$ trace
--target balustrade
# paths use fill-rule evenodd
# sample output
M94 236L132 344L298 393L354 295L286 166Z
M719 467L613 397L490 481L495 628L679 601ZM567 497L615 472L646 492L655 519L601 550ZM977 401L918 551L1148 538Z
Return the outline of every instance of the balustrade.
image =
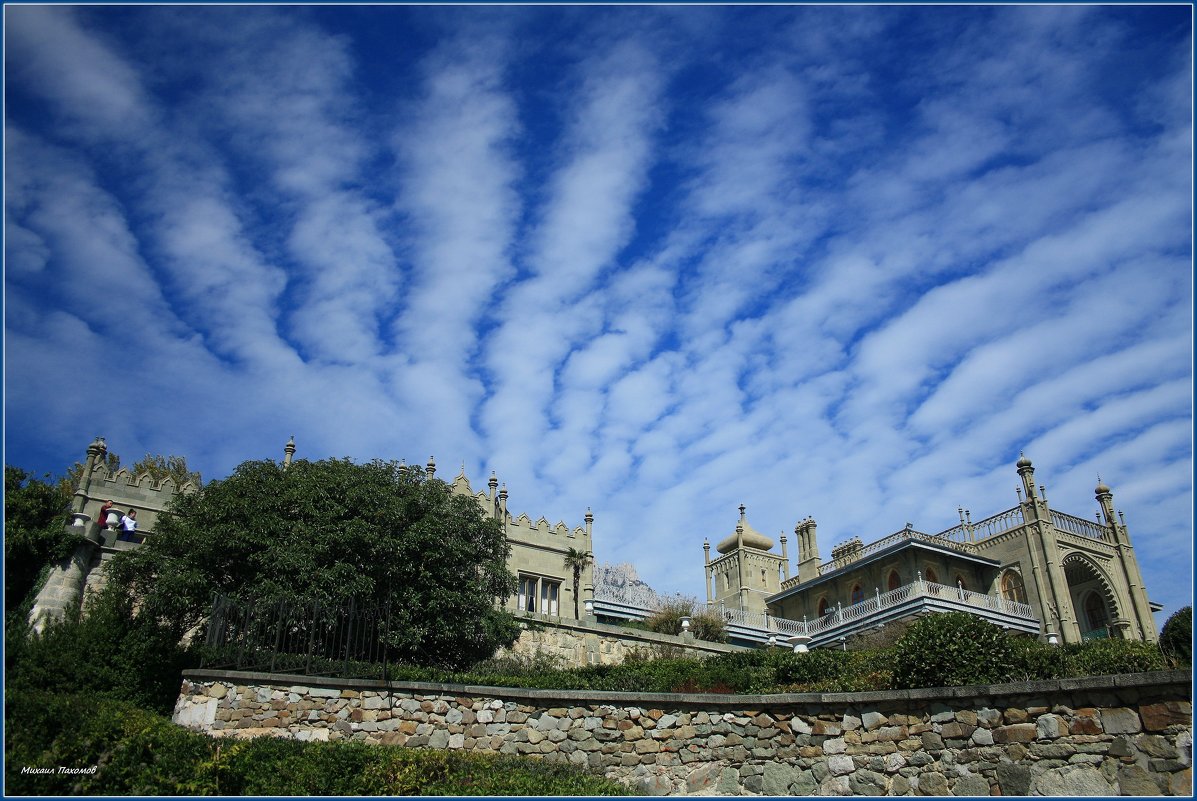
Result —
M1051 514L1051 523L1058 529L1081 536L1105 542L1109 536L1109 529L1097 523L1053 510Z

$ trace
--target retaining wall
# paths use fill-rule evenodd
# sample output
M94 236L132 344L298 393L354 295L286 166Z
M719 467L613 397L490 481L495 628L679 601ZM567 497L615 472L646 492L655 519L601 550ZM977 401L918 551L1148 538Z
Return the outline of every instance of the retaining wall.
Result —
M632 653L653 656L703 657L716 654L750 650L746 647L698 640L691 635L673 636L623 626L542 616L516 612L528 626L511 648L500 651L525 656L546 655L567 667L620 664Z
M353 680L316 680L311 677L198 670L186 671L174 721L223 737L276 736L300 740L351 741L487 753L521 754L588 767L623 782L642 794L763 795L1191 795L1192 726L1191 673L1179 671L975 687L843 694L798 694L759 696L575 692Z

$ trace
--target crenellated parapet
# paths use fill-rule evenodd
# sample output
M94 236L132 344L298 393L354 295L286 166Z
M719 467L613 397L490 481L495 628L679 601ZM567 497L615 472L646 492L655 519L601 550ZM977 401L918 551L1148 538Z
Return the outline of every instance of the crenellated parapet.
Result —
M505 483L500 491L498 477L493 473L488 482L488 491L474 490L462 464L460 472L450 483L451 490L456 494L473 498L485 513L503 522L509 537L549 545L560 542L561 538L566 538L586 541L585 547L576 543L564 546L588 550L593 516L588 510L585 525L570 527L562 519L553 525L544 515L534 519L527 512L513 516L507 509L507 492ZM435 460L430 459L429 465L435 465Z

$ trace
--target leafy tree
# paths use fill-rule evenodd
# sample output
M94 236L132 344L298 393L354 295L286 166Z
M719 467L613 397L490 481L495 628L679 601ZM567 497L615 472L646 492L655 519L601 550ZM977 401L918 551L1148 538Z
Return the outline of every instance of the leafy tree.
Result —
M1160 647L1171 657L1186 665L1192 664L1193 633L1192 628L1192 606L1186 606L1174 613L1165 623L1159 639Z
M199 471L191 471L188 467L185 457L172 455L167 456L147 454L143 459L135 463L130 469L131 475L138 476L144 473L149 473L153 481L159 482L168 477L172 479L177 489L190 482L197 487L202 486L202 477Z
M285 600L337 604L352 600L359 606L389 604L391 615L390 643L395 659L455 669L491 656L497 647L511 644L519 633L515 618L495 606L514 593L516 578L505 569L509 548L499 523L485 517L473 499L453 494L445 483L391 461L357 464L348 460L296 461L286 468L272 461L243 462L229 478L211 482L196 492L176 498L171 508L158 518L155 535L140 549L119 554L111 563L111 582L140 597L139 614L164 622L180 635L203 622L214 592L263 603Z
M587 565L593 563L593 555L586 551L570 547L564 558L564 567L572 572L575 619L580 619L580 605L579 607L581 577Z
M47 565L69 555L79 539L66 530L70 505L70 494L62 492L60 485L51 484L49 474L39 481L21 468L5 465L5 514L4 535L5 557L5 603L8 610L16 610L38 585L43 571Z
M715 642L727 642L726 624L717 611L705 607L699 608L696 599L684 596L677 596L672 599L664 601L656 611L644 620L645 628L654 632L673 635L679 635L683 632L682 617L690 618L690 633L698 639Z

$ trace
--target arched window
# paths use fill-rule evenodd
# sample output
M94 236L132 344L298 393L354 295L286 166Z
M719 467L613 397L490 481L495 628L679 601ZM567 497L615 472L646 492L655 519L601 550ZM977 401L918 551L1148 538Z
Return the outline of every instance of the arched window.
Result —
M819 599L817 606L817 616L822 617L826 615L828 610L828 603L826 597L823 597Z
M932 583L938 583L938 579L937 574L934 568L928 567L925 572L924 578L927 582Z
M887 589L891 591L897 589L901 586L901 581L899 573L895 569L890 571L887 583Z
M864 600L864 593L860 583L853 586L851 593L851 603L856 604Z
M1020 603L1027 603L1025 590L1021 576L1016 570L1008 570L1001 576L1000 591L1003 598L1010 601Z

